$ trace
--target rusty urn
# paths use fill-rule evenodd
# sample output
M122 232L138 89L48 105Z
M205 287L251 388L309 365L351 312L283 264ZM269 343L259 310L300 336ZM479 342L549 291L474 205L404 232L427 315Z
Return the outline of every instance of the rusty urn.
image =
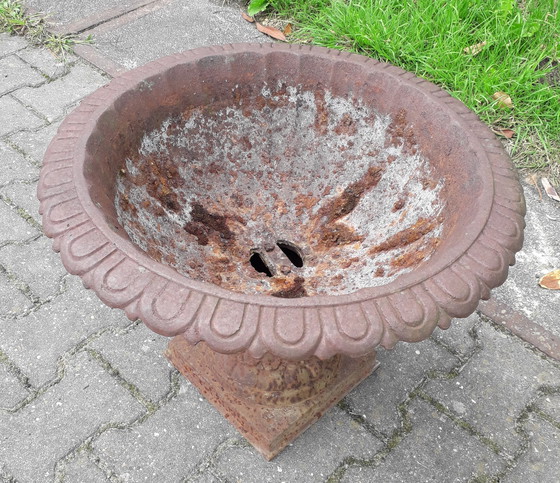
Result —
M398 341L415 342L428 338L437 326L446 329L453 318L467 317L504 280L523 239L525 201L514 168L496 137L469 109L436 86L398 68L361 56L310 46L243 44L204 48L166 57L124 74L89 96L65 119L45 156L39 189L44 228L70 273L78 275L107 305L124 310L130 319L141 319L152 331L171 337L166 356L268 460L273 457L376 368L376 348L392 348Z

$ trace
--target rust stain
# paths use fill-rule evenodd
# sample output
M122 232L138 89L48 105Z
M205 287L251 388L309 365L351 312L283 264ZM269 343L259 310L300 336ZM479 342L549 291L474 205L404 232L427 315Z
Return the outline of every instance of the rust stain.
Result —
M371 166L362 178L346 187L340 196L330 201L320 209L319 216L326 217L327 223L334 221L352 212L359 202L362 196L377 185L381 178L383 170L380 166Z
M345 135L352 136L356 135L357 131L357 127L354 119L350 115L346 113L342 117L338 124L334 130L336 134L341 135Z
M395 273L404 268L415 268L423 261L433 253L441 241L439 237L433 237L428 242L426 247L407 252L391 260L390 264L393 269L391 273Z
M273 278L271 284L274 291L269 295L282 298L295 298L304 297L308 295L304 285L305 279L299 276L289 277Z
M355 242L359 242L363 241L365 237L357 233L356 230L343 223L337 222L332 224L323 226L320 229L319 235L316 237L316 241L314 248L321 252L325 252L337 246L348 245Z
M417 143L413 129L407 119L407 114L405 109L400 109L394 117L388 128L388 134L385 147L394 146L398 145L402 143L404 145L405 151L411 154L415 154L417 149Z
M337 220L351 213L356 207L364 194L375 187L379 183L383 170L380 166L371 166L362 178L346 187L340 195L326 202L319 210L317 215L313 232L314 247L319 251L324 252L336 246L346 245L364 240L364 236L357 233L355 229Z
M325 97L325 92L321 88L317 88L314 92L316 111L314 127L319 134L323 135L327 133L329 117L328 110L326 106Z
M425 218L419 218L415 224L408 228L400 231L382 243L371 248L368 253L372 255L382 252L405 247L420 239L435 229L437 225L437 220L429 220Z
M353 264L358 263L360 260L360 258L356 257L351 257L353 258L349 258L341 262L340 266L342 267L340 268L346 269L350 268Z
M392 212L395 212L400 210L404 207L405 201L402 199L400 199L393 205Z
M434 190L438 184L438 180L431 178L423 178L421 181L422 186L423 190Z
M319 197L315 196L311 193L305 194L301 193L295 196L294 200L296 204L296 216L301 217L305 212L310 212L313 207L320 201Z
M181 177L178 169L173 160L164 154L156 155L152 154L147 157L145 162L138 165L140 172L136 177L128 173L126 174L136 186L140 186L144 185L149 195L153 198L159 201L162 206L176 213L180 212L181 206L181 201L175 190L183 186L184 181Z
M194 235L200 245L207 245L211 236L218 236L221 241L226 243L233 239L233 234L227 224L227 219L224 215L213 214L208 211L199 203L193 203L191 213L191 221L185 224L184 229L187 233Z
M375 271L375 274L374 272L375 277L383 277L385 275L385 271L383 267L380 267L378 266Z
M119 205L121 210L132 213L136 218L138 211L138 210L134 204L130 202L128 195L125 193L119 200Z

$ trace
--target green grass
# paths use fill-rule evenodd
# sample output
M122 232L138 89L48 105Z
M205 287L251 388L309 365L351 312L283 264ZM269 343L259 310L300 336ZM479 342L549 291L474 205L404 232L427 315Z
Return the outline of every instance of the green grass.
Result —
M15 35L22 35L29 39L33 44L38 45L45 46L59 56L64 57L66 53L72 52L74 45L78 43L87 43L91 41L90 36L84 40L77 39L72 35L64 35L52 34L47 30L44 17L40 15L31 15L26 12L20 0L0 0L0 32L6 32Z
M355 52L393 63L439 85L466 104L494 129L511 129L516 133L508 146L518 167L540 168L560 173L560 72L549 74L553 69L549 60L560 60L560 14L557 0L350 0L268 0L266 13L289 19L296 27L291 41L309 42L327 47ZM499 91L507 93L513 101L513 108L501 108L491 95ZM464 49L484 42L484 47L475 55L466 54ZM550 81L554 74L556 81Z

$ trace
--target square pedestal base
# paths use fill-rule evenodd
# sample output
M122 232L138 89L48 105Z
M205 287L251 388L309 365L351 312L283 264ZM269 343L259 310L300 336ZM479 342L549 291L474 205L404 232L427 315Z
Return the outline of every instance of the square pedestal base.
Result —
M187 342L184 337L178 336L171 340L165 354L170 361L199 391L208 401L212 403L229 422L268 460L274 458L280 451L346 395L351 390L378 367L379 363L375 359L375 353L357 359L341 356L336 373L325 388L307 399L292 404L276 405L262 405L249 396L237 393L223 384L223 374L216 371L221 369L220 365L208 360L208 347L202 342L194 346Z

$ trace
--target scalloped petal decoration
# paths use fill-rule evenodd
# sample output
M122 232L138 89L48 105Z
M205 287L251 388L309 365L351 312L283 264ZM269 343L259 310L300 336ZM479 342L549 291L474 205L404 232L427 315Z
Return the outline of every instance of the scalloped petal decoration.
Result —
M247 350L254 358L270 353L285 359L300 360L315 356L324 359L340 354L356 357L371 353L379 344L389 349L399 341L416 342L427 338L437 326L447 329L452 317L466 317L475 310L480 299L488 299L491 289L503 283L523 241L525 202L514 166L493 133L467 108L438 87L396 67L357 55L316 47L293 45L239 44L198 49L166 57L124 74L85 99L64 121L46 153L38 190L44 229L69 272L78 275L107 305L124 310L130 319L140 318L152 331L168 336L183 334L192 344L203 340L215 351L229 353ZM103 137L121 117L142 116L183 102L201 105L211 97L211 89L220 89L220 74L247 72L257 81L264 71L272 81L284 76L307 85L320 81L342 96L352 92L386 113L398 108L399 96L413 96L417 103L434 102L439 106L433 116L424 114L424 121L436 128L452 123L461 130L462 143L468 142L473 159L464 159L472 173L472 185L484 186L476 204L478 212L456 245L443 250L419 267L385 285L360 290L352 294L285 299L268 296L235 293L204 282L188 279L135 247L110 212L116 174L102 162L109 149L117 149L128 140ZM99 202L91 199L91 176L102 176L105 188ZM89 165L94 158L100 158L97 171ZM324 78L317 78L318 72L326 73ZM205 82L202 73L214 82ZM134 101L143 94L143 102Z

